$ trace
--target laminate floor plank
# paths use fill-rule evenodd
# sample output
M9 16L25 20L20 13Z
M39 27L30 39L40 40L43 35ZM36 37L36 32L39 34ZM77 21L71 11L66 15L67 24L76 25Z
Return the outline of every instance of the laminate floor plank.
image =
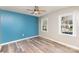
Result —
M0 51L0 53L79 53L79 51L73 49L66 46L60 44L47 39L39 37L34 38L25 40L23 40L18 42L10 43L12 44L3 45Z

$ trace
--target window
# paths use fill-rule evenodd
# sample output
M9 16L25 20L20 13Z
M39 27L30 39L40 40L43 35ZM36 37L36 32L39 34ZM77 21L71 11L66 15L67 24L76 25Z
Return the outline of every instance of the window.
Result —
M76 30L75 25L75 21L74 20L76 19L74 14L72 13L68 14L66 14L59 16L59 33L62 34L68 35L75 36L75 30L76 32L75 28Z
M43 32L47 32L48 30L48 20L47 22L48 19L47 18L43 18L41 21L41 29Z

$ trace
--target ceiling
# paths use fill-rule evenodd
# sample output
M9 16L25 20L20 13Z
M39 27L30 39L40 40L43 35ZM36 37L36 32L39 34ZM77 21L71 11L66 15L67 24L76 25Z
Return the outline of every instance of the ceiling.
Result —
M43 12L43 13L39 15L35 15L31 14L33 12L25 10L28 9L33 9L35 7L33 6L0 6L0 9L11 11L17 12L25 14L29 14L30 15L39 17L49 13L63 8L67 8L69 6L39 6L40 9L46 10L46 12Z

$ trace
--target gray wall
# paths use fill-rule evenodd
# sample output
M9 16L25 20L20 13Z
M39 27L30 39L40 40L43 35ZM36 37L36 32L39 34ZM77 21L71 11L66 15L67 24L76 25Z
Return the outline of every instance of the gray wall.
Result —
M79 47L79 33L78 35L79 31L79 25L78 27L79 18L78 20L79 16L79 12L78 14L79 10L79 7L69 7L64 9L58 10L56 11L42 17L41 17L39 21L40 21L39 24L40 29L41 27L41 20L43 20L43 18L47 17L48 19L48 32L41 32L43 31L39 30L40 37L41 36L45 38L49 38L47 39L51 38L49 39L54 40L68 45L76 47ZM76 30L77 34L76 32L76 37L64 35L60 35L59 32L59 17L58 19L59 15L61 15L67 13L71 13L74 12L76 13L76 17L77 23L75 24L76 26Z

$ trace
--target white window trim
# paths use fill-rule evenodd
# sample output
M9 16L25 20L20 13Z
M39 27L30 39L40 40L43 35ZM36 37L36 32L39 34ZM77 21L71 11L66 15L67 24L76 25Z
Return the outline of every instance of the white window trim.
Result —
M72 12L73 13L68 13L60 15L59 18L59 34L62 35L75 36L76 36L76 13ZM69 16L67 15L72 15L73 19L72 17L73 25L73 35L67 34L62 33L61 30L61 20L60 22L61 18L61 17L65 16Z

